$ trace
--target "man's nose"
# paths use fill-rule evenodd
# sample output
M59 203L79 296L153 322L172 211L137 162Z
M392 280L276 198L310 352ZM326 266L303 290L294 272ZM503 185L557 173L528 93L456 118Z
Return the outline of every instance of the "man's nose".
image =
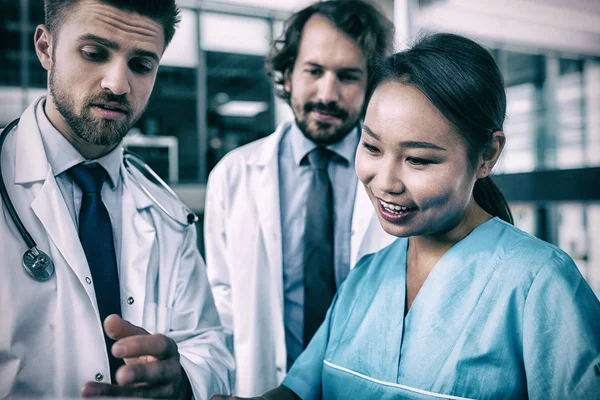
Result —
M318 101L325 104L338 102L340 99L339 86L339 82L335 74L331 73L325 73L321 78L318 83Z
M102 89L107 90L116 95L121 95L128 94L131 90L129 79L129 69L126 63L122 61L116 61L111 64L106 66L106 71L101 83Z

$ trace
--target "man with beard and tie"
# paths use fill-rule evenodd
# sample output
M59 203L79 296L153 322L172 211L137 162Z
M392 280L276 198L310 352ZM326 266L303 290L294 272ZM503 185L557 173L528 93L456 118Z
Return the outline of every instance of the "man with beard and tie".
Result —
M381 229L363 187L359 186L354 169L354 158L359 140L368 75L376 59L391 51L393 29L391 23L370 3L358 0L342 1L333 0L313 4L294 14L287 22L282 37L274 43L268 62L269 72L280 95L292 108L295 120L281 124L272 135L232 151L223 158L210 174L207 188L205 212L205 244L208 275L222 323L230 336L229 344L236 360L236 382L234 392L242 396L258 395L280 384L293 362L307 345L323 320L338 287L361 256L378 250L391 242L392 238Z
M195 226L170 218L163 209L176 209L181 203L164 195L164 190L125 165L121 140L146 109L162 56L175 31L179 11L174 0L133 1L129 0L45 0L45 24L37 26L34 36L35 50L41 64L48 72L48 94L34 101L14 127L5 131L1 157L4 202L0 204L0 273L0 397L55 397L102 396L176 398L206 398L230 389L230 377L233 366L197 244ZM22 255L31 253L44 254L34 268L22 268ZM26 229L37 245L31 246L22 229Z

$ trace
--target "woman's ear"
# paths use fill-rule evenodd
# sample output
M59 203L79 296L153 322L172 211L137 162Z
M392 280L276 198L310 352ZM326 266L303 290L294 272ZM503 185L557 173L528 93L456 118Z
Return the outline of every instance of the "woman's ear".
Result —
M38 59L45 70L50 71L52 64L52 47L53 43L52 40L52 36L48 28L44 25L37 25L34 36L34 46Z
M488 149L482 154L479 167L478 166L477 177L479 179L484 178L490 175L492 170L496 164L504 148L506 139L504 133L501 131L497 131L492 134L492 142Z

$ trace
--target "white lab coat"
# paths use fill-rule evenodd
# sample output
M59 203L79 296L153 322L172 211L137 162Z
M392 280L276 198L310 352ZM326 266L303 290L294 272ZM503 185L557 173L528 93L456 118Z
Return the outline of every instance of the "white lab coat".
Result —
M34 112L36 102L24 112L18 127L7 137L1 153L3 178L18 214L40 249L50 255L55 264L55 275L48 282L37 282L26 273L21 264L21 258L27 247L11 219L4 204L0 205L0 396L55 397L78 396L83 385L102 376L102 382L110 382L109 365L90 272L76 229L47 160ZM122 165L120 173L123 177L122 240L119 272L123 318L153 333L165 333L177 342L183 367L189 378L196 398L205 399L214 393L229 392L233 360L228 350L205 272L205 267L196 245L196 232L194 227L185 228L166 217L131 179ZM143 183L154 191L160 190L148 182Z
M279 126L276 132L267 137L232 151L212 170L208 181L205 210L205 240L207 271L221 320L227 331L234 339L228 338L236 360L236 375L234 393L243 396L256 396L279 385L285 376L287 357L284 328L284 306L282 256L282 243L278 169L278 154L279 144L284 133L290 127L288 123ZM376 251L392 242L395 238L385 233L379 223L363 186L359 183L356 194L352 219L351 254L351 267L363 255Z

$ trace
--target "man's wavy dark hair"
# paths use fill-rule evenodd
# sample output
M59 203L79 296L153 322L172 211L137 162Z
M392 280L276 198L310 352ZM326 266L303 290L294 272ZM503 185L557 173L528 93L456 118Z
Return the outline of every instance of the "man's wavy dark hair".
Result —
M164 33L165 49L174 36L176 26L180 20L179 14L179 10L176 4L176 0L96 0L113 7L138 14L151 19L162 25ZM80 0L44 0L45 20L45 24L52 33L58 32L62 24L66 19L71 8L77 4Z
M373 4L362 0L331 0L315 3L294 14L286 21L284 31L281 37L274 41L269 55L267 59L267 71L274 83L276 94L289 103L290 93L285 90L284 85L286 73L291 72L297 57L303 30L306 23L313 15L318 14L326 18L340 30L353 39L363 51L367 61L367 74L369 75L377 60L386 56L391 53L393 41L393 25Z

